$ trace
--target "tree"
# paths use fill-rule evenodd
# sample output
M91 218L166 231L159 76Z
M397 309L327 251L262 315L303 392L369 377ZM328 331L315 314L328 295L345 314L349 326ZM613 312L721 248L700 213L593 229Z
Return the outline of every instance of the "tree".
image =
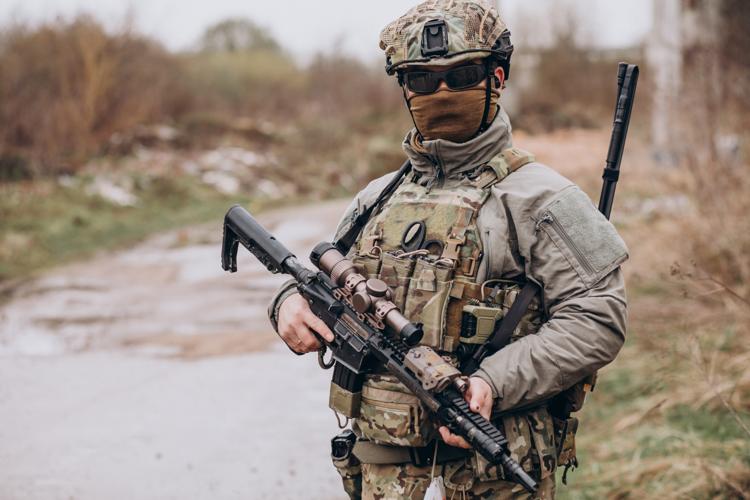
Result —
M259 26L249 19L235 18L222 21L206 29L199 43L200 50L207 52L243 52L261 50L280 52L282 48L266 28Z

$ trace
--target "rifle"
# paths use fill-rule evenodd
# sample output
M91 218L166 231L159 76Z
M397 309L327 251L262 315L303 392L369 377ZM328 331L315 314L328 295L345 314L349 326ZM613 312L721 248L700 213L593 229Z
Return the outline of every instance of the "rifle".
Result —
M414 347L422 338L422 325L409 322L393 303L387 285L379 279L367 279L357 272L352 262L345 258L335 246L326 242L318 244L311 253L311 261L320 270L314 271L302 265L290 251L270 234L242 207L235 205L225 214L221 264L225 271L235 272L238 247L241 243L271 272L291 275L296 281L299 293L309 302L311 310L334 332L334 341L328 342L316 335L324 347L319 352L319 362L324 369L336 365L334 380L351 380L382 366L408 388L440 423L464 439L491 464L502 466L506 478L517 481L532 494L539 486L509 454L507 439L494 425L480 415L471 411L464 398L466 379L459 370L445 361L431 348L424 346ZM324 357L326 349L331 351L332 359L326 363Z

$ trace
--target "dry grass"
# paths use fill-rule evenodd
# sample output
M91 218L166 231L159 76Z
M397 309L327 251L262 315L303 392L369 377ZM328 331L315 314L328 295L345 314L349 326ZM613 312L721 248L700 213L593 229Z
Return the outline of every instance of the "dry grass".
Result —
M602 371L599 384L580 415L582 419L579 443L582 467L569 475L569 485L559 487L560 498L587 499L616 498L744 498L750 488L750 375L746 368L750 362L750 311L736 295L738 289L726 290L689 263L704 256L693 251L695 239L711 241L710 233L699 235L685 229L701 227L704 210L694 193L684 188L691 178L688 168L665 169L653 163L647 145L635 134L629 139L612 217L630 249L630 260L624 265L629 299L629 328L625 347L613 364ZM593 200L598 200L602 159L606 153L607 131L560 131L542 136L516 135L516 145L529 150L585 188ZM684 263L679 273L675 264Z
M686 51L684 72L685 88L681 95L681 123L680 132L683 142L682 152L688 175L683 178L681 187L693 200L699 211L699 216L683 227L690 242L690 260L703 276L720 284L725 289L733 289L746 303L750 301L750 232L746 221L750 212L750 159L747 148L750 143L750 60L739 55L750 52L750 34L746 29L750 19L750 3L735 0L724 0L717 9L717 35Z

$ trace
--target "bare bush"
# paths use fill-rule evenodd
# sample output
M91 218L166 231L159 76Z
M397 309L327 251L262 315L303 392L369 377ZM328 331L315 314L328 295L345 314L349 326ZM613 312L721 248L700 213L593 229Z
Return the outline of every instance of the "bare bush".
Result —
M266 49L258 49L246 52L202 52L180 56L182 60L186 85L194 99L193 111L198 113L228 116L247 116L279 118L290 118L299 102L297 95L304 89L305 75L301 73L291 58L281 53Z
M408 125L397 85L381 71L357 60L334 53L318 55L307 67L301 67L266 30L245 19L228 19L206 30L195 52L172 54L148 38L128 32L109 34L92 18L81 16L70 22L58 21L32 29L22 26L0 31L0 121L0 180L72 172L98 153L128 153L131 147L110 147L115 134L127 143L145 125L172 123L187 134L181 145L207 147L226 139L252 143L262 149L276 142L286 144L277 152L299 168L304 164L350 163L363 153L364 133L377 136L397 130L393 147L398 150L398 140ZM375 167L375 172L396 167Z
M560 128L571 128L575 127L592 128L601 126L608 122L613 110L615 93L614 80L617 64L633 51L611 51L596 49L581 35L583 24L577 13L572 8L563 6L550 11L550 39L541 45L532 45L519 52L518 57L525 60L518 65L514 79L527 80L527 85L520 91L520 113L513 119L516 127L535 132L548 131ZM532 33L536 31L533 26L521 26L520 31Z
M366 127L374 121L384 118L389 118L396 114L406 113L399 88L392 77L388 77L380 66L373 68L353 58L333 53L318 55L308 67L308 86L306 102L310 104L309 110L329 116L336 116L359 122L361 127Z
M34 30L18 27L4 34L0 53L0 116L3 126L0 130L0 158L23 158L29 173L69 171L90 155L95 154L114 132L130 129L139 124L161 120L181 114L190 99L181 89L178 64L165 50L151 40L129 33L108 35L95 20L82 16L73 21L46 25Z

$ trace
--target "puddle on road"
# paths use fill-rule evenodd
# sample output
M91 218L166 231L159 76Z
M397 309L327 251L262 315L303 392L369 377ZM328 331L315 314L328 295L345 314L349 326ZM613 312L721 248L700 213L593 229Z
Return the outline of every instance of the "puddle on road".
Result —
M250 253L243 250L238 255L238 273L225 273L220 266L220 227L204 226L159 235L129 250L99 257L87 262L63 267L7 291L7 301L0 305L0 356L52 356L96 350L121 350L138 355L186 359L241 354L265 349L279 341L268 323L266 308L274 292L289 277L269 274ZM314 205L264 214L278 239L304 260L312 244L329 238L344 206L344 201Z
M204 335L190 335L166 334L134 339L127 339L121 345L132 353L158 357L176 358L186 360L194 360L212 357L217 357L241 355L264 350L278 342L277 336L266 333L248 332L222 333L218 332Z

